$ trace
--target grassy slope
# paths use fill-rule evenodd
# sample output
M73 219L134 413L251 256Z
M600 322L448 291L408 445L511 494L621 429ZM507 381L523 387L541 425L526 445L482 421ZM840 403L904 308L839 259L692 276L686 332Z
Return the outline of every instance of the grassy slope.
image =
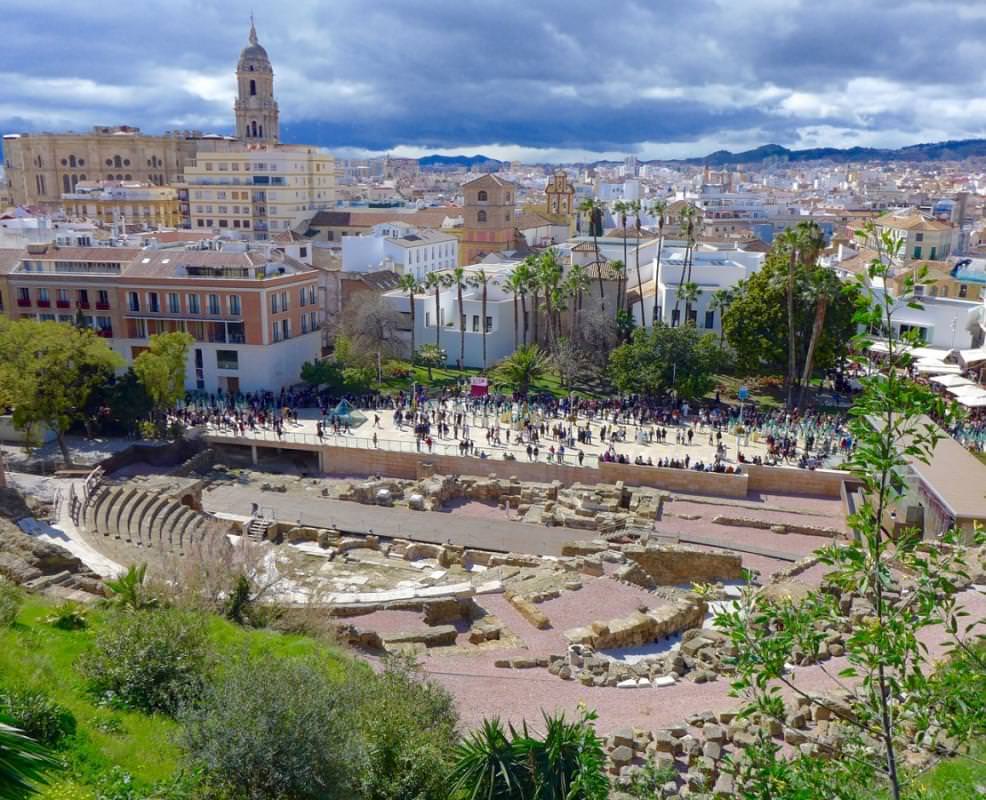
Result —
M73 775L62 774L41 796L50 800L91 797L87 787L116 765L131 773L140 784L150 784L169 778L178 768L179 752L174 740L178 725L168 718L100 707L91 702L82 680L73 666L92 638L92 633L106 617L101 611L90 611L88 630L72 632L60 631L43 622L53 606L43 598L29 596L13 628L0 630L0 685L43 689L75 715L79 732L63 754L71 763ZM244 649L263 650L285 657L297 657L318 652L327 655L342 673L346 658L312 639L263 631L247 631L216 617L210 620L210 636L221 657Z

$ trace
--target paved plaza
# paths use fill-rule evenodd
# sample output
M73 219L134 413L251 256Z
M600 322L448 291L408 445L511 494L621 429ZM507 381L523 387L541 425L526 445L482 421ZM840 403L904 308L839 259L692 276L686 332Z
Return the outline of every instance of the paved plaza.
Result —
M470 439L474 446L469 455L500 460L511 457L517 460L562 463L572 466L596 467L605 454L624 457L632 464L638 457L655 466L664 458L694 466L698 462L709 466L715 462L718 444L725 449L720 461L736 466L740 452L748 462L756 458L769 460L768 445L758 433L720 426L718 431L692 414L679 425L663 426L653 424L615 423L608 419L579 417L574 421L532 413L531 420L534 425L545 424L547 431L536 444L537 454L527 452L529 442L520 425L511 421L512 414L475 413L463 409L465 424L450 430L447 436L437 435L437 425L432 425L429 437L418 436L412 424L396 424L393 410L363 411L368 420L357 427L335 432L331 424L322 424L323 435L318 437L319 424L323 419L318 409L298 409L296 422L285 420L280 434L269 427L248 428L235 434L248 444L251 440L289 444L327 445L444 455L464 455L459 443ZM208 430L230 436L231 427L212 424ZM591 440L584 443L577 441L577 430L591 430ZM564 438L555 437L553 429L562 424L567 432ZM667 433L664 441L657 439L661 428Z

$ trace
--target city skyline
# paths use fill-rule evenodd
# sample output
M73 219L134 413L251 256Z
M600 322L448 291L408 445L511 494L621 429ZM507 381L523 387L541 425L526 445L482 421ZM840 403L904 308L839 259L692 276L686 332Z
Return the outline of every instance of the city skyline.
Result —
M742 150L773 142L792 148L865 146L894 147L922 142L982 137L986 126L982 57L986 10L974 3L950 2L946 13L921 3L871 3L860 9L835 1L821 10L798 3L754 0L727 5L710 1L685 9L669 5L652 11L627 2L601 13L586 5L543 3L531 8L428 2L410 10L385 3L368 14L353 3L298 2L285 9L255 8L259 39L271 55L282 116L282 141L316 143L344 156L390 153L399 156L482 154L499 159L550 162L617 158L632 152L642 159L696 157L718 149ZM249 32L249 9L225 2L142 4L137 9L110 2L98 6L11 2L5 15L10 44L0 56L7 97L0 105L0 132L84 129L96 124L134 124L149 132L183 128L231 134L231 108L236 89L232 65ZM923 41L948 42L947 51L918 45ZM98 58L83 43L98 46Z

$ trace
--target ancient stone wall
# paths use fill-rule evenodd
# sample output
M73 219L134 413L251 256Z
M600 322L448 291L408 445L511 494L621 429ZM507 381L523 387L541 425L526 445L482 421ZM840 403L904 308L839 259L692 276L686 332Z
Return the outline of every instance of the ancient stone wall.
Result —
M812 470L792 468L744 465L743 468L749 477L748 491L772 494L801 494L840 499L842 482L851 477L849 473L836 470Z
M670 605L642 612L635 612L629 616L591 623L587 626L566 630L563 635L570 644L588 645L597 650L637 646L655 641L701 625L708 610L707 603L691 595Z
M740 555L717 550L701 550L669 545L624 545L621 549L626 558L636 563L659 585L671 585L695 582L709 582L740 579L742 575L742 559Z

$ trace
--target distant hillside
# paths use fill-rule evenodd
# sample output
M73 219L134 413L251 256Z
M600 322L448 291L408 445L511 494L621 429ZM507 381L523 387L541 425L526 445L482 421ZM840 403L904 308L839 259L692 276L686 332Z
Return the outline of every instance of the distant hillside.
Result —
M819 148L792 150L776 144L769 144L751 150L735 153L725 150L716 151L704 157L657 162L716 166L794 162L805 162L825 160L840 163L867 161L880 161L884 162L907 161L913 162L963 160L969 158L986 157L986 138L911 145L897 149L857 147L843 149L835 148Z
M493 165L498 169L502 166L503 162L482 155L464 156L446 156L434 154L417 159L420 167L442 167L459 168L457 167L471 168L477 165L484 165L488 164Z

